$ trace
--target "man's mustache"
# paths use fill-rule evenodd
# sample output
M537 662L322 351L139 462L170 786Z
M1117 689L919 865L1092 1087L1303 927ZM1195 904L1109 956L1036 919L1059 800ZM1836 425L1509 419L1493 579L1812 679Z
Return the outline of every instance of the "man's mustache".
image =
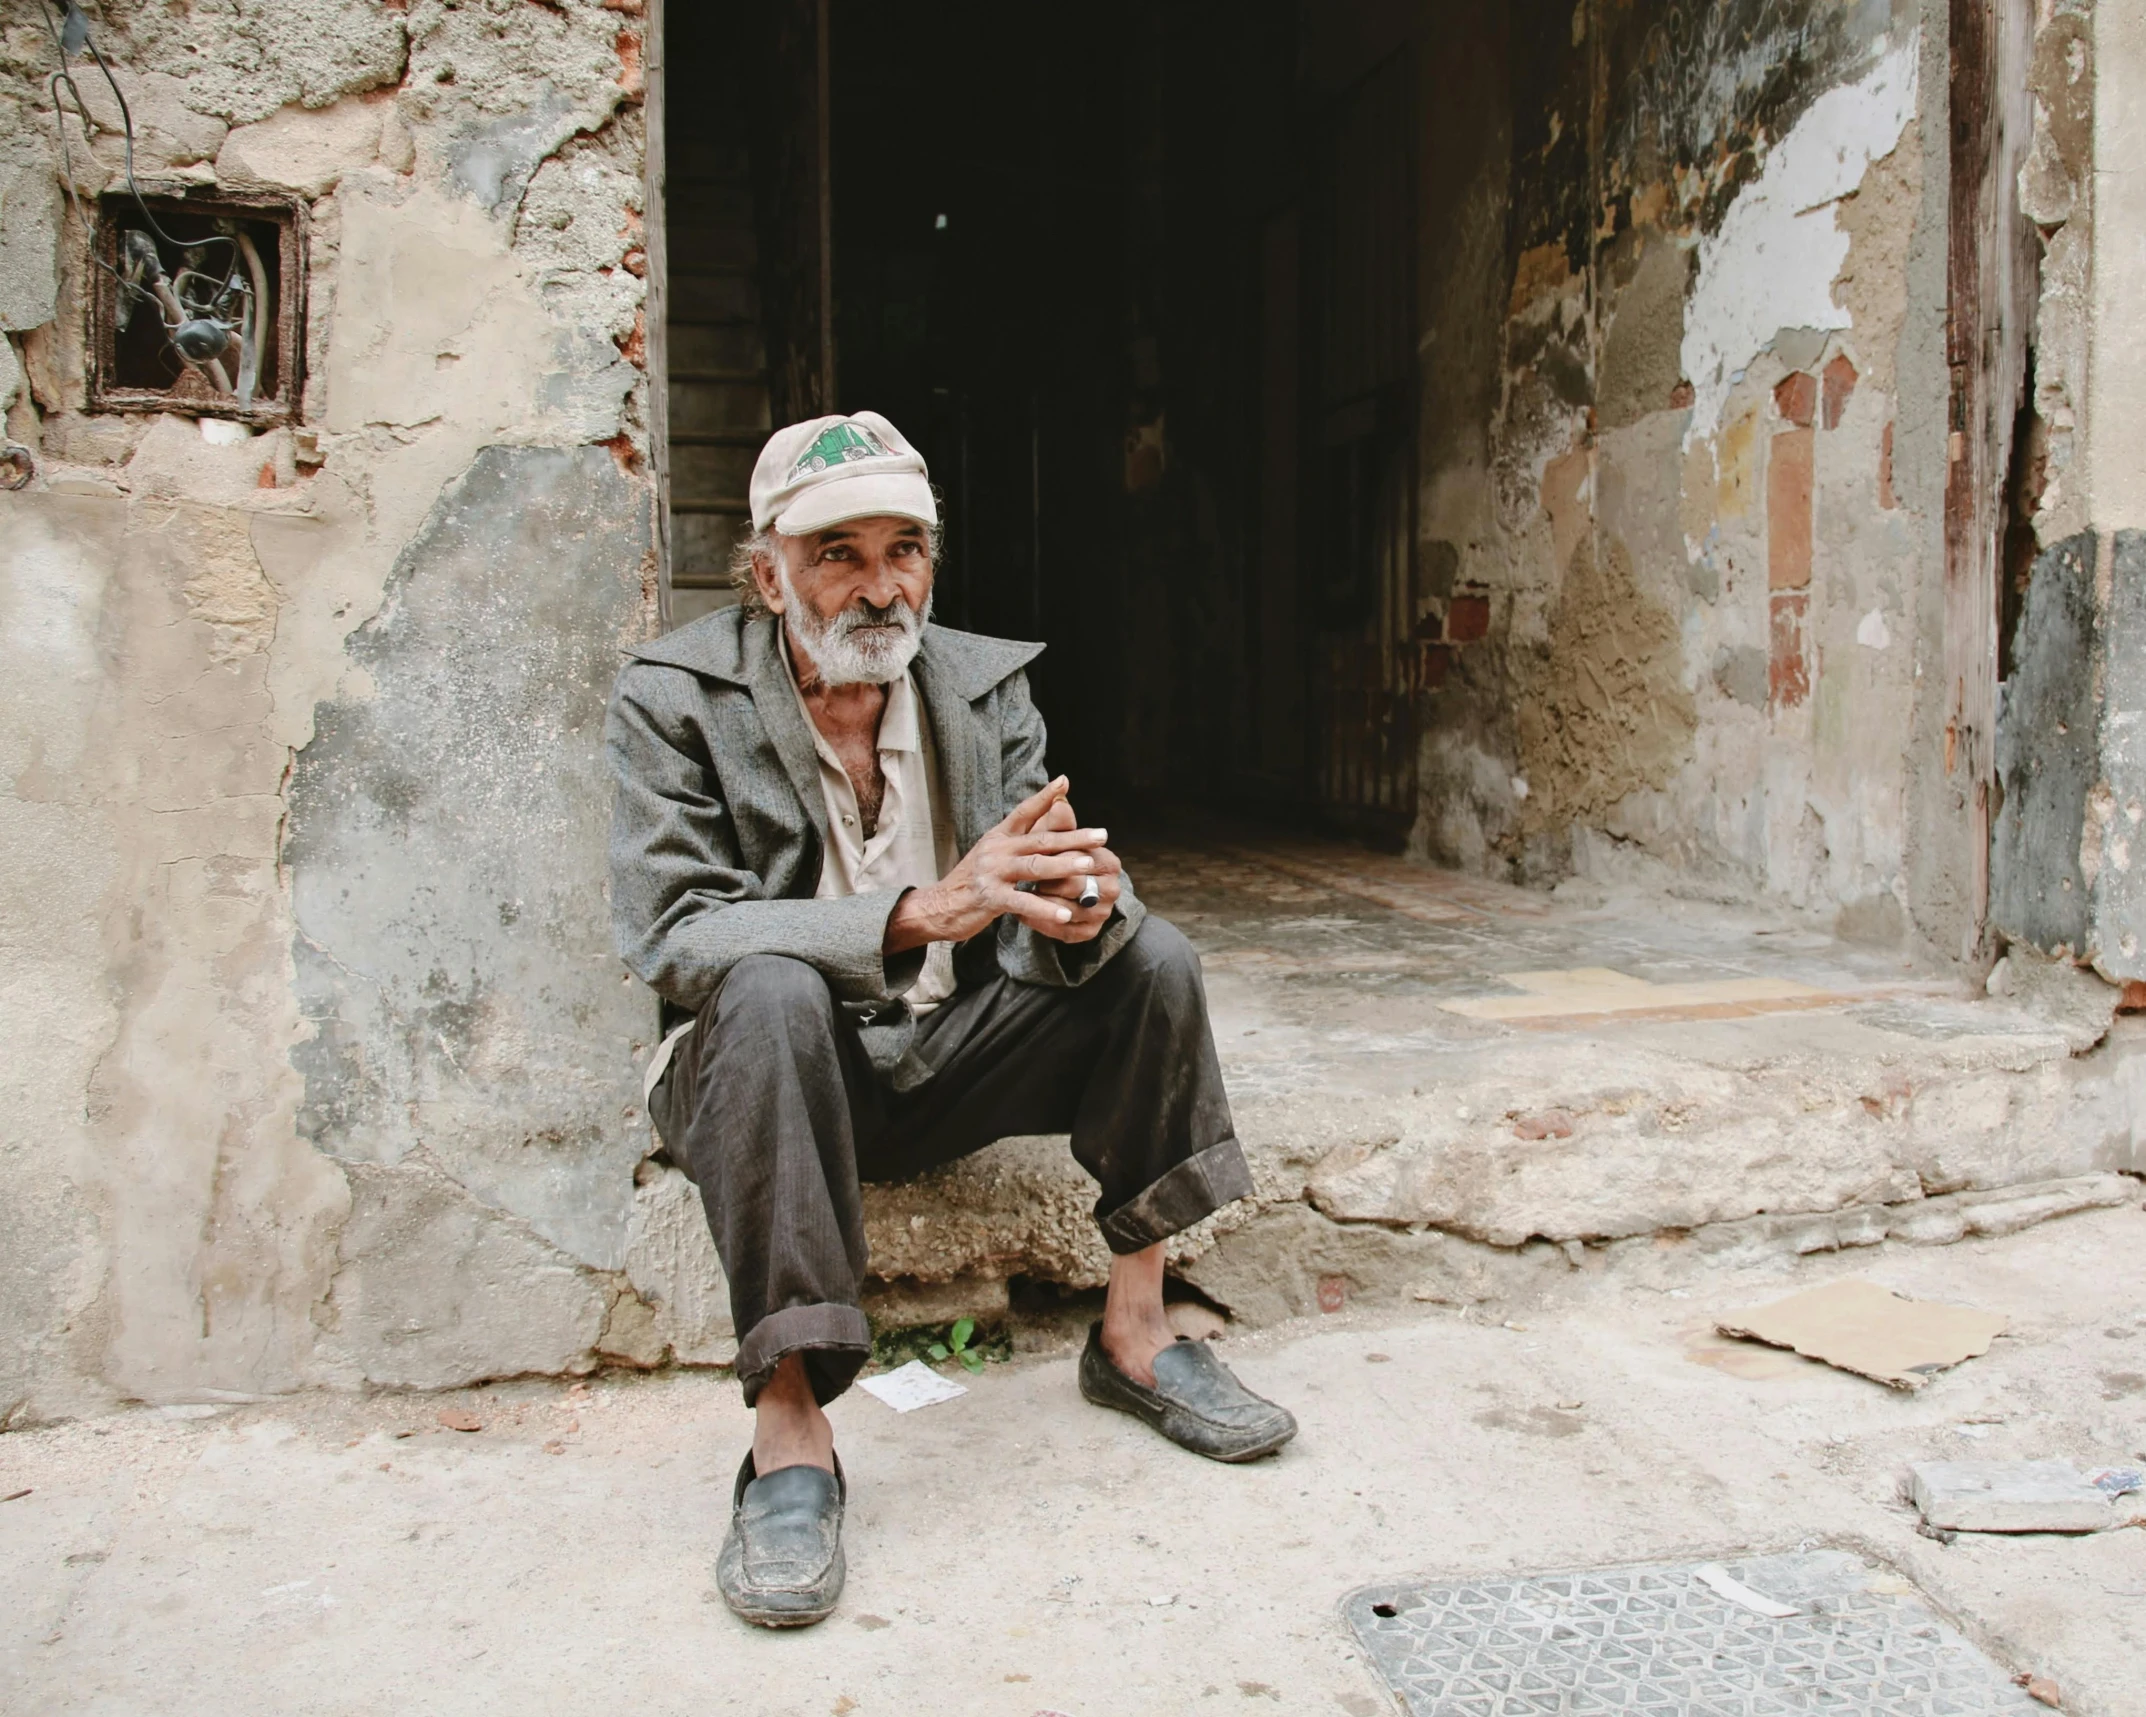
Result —
M837 623L841 630L846 633L869 629L896 629L906 631L916 623L916 611L904 599L898 598L893 602L881 608L862 601L845 611Z

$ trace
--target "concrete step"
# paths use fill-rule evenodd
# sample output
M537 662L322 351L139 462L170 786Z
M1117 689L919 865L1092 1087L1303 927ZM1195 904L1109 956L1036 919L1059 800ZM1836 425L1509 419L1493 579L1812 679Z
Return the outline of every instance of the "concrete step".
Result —
M1336 1295L1464 1301L1490 1294L1525 1252L1569 1262L1613 1244L1679 1244L1727 1257L2002 1232L2066 1211L2136 1200L2146 1168L2146 1022L2115 1016L2118 991L2071 967L2042 968L2012 997L1971 999L1958 979L1915 967L1899 952L1849 946L1769 909L1637 896L1586 907L1339 847L1225 843L1132 850L1127 865L1145 899L1200 947L1232 1106L1259 1191L1172 1247L1179 1275L1254 1323L1303 1312ZM918 1282L1021 1276L1092 1287L1109 1267L1090 1214L1095 1189L1059 1140L1015 1140L910 1186L871 1189L873 1271Z

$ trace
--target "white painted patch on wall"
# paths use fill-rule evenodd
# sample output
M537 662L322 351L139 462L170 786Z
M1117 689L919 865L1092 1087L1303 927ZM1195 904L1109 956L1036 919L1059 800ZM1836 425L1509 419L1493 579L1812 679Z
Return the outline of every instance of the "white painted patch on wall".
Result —
M1834 218L1834 204L1858 188L1870 163L1891 153L1916 112L1919 32L1882 56L1864 78L1821 95L1772 149L1758 178L1738 195L1717 232L1700 240L1700 268L1688 307L1681 356L1683 372L1695 390L1684 446L1714 433L1732 384L1781 328L1845 329L1852 318L1833 298L1833 283L1848 253L1849 237Z
M1882 611L1874 609L1861 618L1857 628L1856 638L1859 643L1874 650L1883 650L1888 647L1890 641L1889 632Z

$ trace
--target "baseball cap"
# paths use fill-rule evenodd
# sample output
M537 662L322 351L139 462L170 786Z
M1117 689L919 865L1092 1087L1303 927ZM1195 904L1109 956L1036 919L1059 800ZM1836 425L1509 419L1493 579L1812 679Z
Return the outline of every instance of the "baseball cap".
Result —
M749 492L754 530L801 536L855 518L890 514L935 526L939 517L923 457L882 414L864 410L853 414L824 416L785 427L771 435L755 463Z

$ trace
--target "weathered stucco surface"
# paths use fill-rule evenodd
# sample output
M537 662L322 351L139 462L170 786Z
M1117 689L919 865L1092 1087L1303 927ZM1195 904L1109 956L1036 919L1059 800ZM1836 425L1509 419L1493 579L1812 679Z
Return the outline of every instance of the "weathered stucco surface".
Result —
M2090 468L2095 522L2103 530L2146 528L2146 463L2139 455L2146 442L2146 303L2137 287L2146 266L2146 10L2104 0L2093 9L2091 50L2093 67L2091 179L2093 208Z
M297 1132L336 1159L390 1165L421 1151L458 1195L517 1218L568 1258L607 1271L623 1265L634 1167L647 1147L633 1064L648 1021L642 995L613 972L603 874L610 783L597 744L621 634L639 614L648 529L639 491L606 448L489 448L454 482L396 568L379 614L350 641L349 654L371 681L362 696L322 705L290 782L283 859L293 884L298 1002L314 1033L293 1052L305 1084ZM346 1250L342 1282L385 1272L422 1297L422 1262Z
M1582 8L1569 52L1522 66L1516 31L1506 89L1480 79L1466 97L1513 130L1510 157L1479 168L1480 194L1507 208L1507 256L1492 278L1428 267L1427 323L1471 325L1494 290L1503 340L1457 357L1491 365L1497 398L1486 444L1426 435L1421 537L1465 599L1487 605L1488 629L1461 623L1455 597L1427 667L1415 850L1432 859L1525 881L1653 879L1784 898L1876 940L1958 942L1951 900L1914 880L1916 659L1933 641L1919 607L1941 576L1943 25L1914 7L1803 5L1714 7L1700 23ZM1425 420L1447 412L1455 381L1426 366Z
M11 12L0 41L0 305L9 432L36 460L35 481L0 500L6 843L21 859L0 884L8 1040L0 1265L0 1420L77 1410L120 1394L164 1401L335 1382L427 1383L593 1364L625 1291L636 1164L646 1144L631 1061L649 1017L608 953L599 859L606 802L596 731L618 644L645 625L651 587L638 277L621 263L640 242L639 18L611 7L278 0L232 13L108 5L96 21L136 113L137 168L145 177L291 190L310 200L308 379L302 426L213 445L187 417L94 415L85 410L80 232L61 223L48 41L31 13ZM113 187L120 138L68 123L83 195ZM81 76L94 115L117 120L101 84Z
M2033 550L1999 715L2003 823L1993 853L1993 921L2012 939L2087 963L2111 981L2146 980L2146 855L2139 846L2146 809L2146 610L2146 490L2137 449L2146 424L2146 310L2133 286L2146 256L2146 178L2136 165L2146 141L2146 30L2136 8L2068 0L2040 20L2031 75L2035 131L2020 181L2022 207L2043 238L2032 341L2032 388L2015 465L2014 535Z
M2097 540L2084 532L2047 550L2035 562L2020 624L2013 675L2005 682L1998 734L1997 767L1999 802L1992 843L1992 915L2006 930L2036 948L2078 956L2089 950L2090 890L2082 865L2088 808L2099 773L2104 657L2097 591Z

